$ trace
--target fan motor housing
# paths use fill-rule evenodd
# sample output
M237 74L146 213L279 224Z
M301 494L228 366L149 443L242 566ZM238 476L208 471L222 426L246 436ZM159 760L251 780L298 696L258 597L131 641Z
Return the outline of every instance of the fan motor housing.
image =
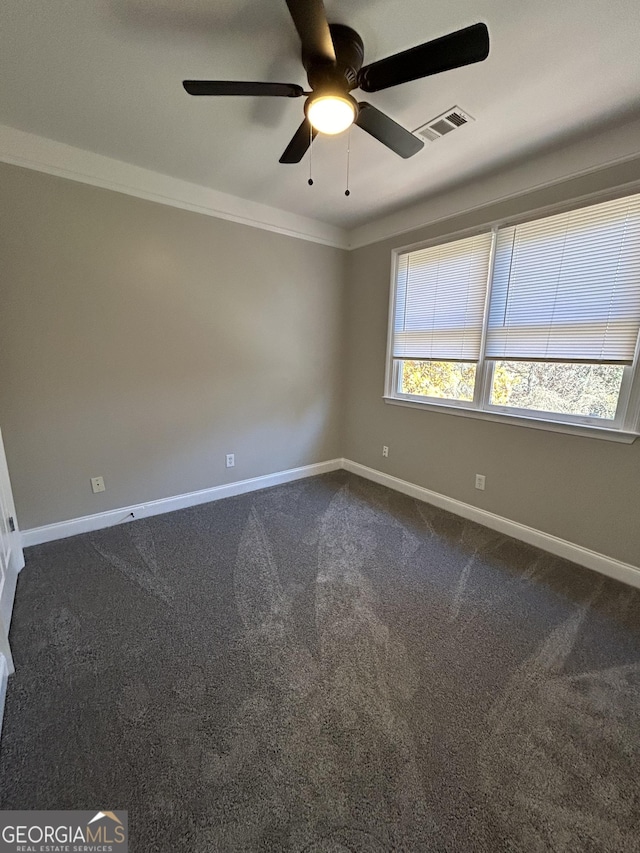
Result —
M330 24L329 27L336 57L336 65L320 61L316 57L306 56L303 52L302 59L310 85L313 90L319 89L333 88L347 92L356 87L358 72L362 66L364 55L364 48L362 40L358 33L348 26L339 24Z

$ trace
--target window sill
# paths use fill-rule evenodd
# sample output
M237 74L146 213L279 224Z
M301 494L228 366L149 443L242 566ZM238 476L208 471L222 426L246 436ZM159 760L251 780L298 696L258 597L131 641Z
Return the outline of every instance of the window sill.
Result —
M596 426L572 424L564 422L543 420L537 418L515 415L490 412L482 410L466 408L458 405L448 405L444 403L418 402L397 397L383 396L385 403L419 409L423 409L444 414L448 414L535 429L629 444L633 443L638 436L638 433Z

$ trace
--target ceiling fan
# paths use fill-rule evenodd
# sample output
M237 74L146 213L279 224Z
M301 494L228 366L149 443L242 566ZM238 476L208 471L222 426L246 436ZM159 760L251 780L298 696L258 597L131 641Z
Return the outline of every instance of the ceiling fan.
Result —
M478 23L364 66L364 49L362 40L356 31L345 25L328 23L322 0L285 0L302 43L302 61L312 91L306 93L300 85L264 82L184 80L182 85L191 96L262 96L295 98L307 96L304 108L305 117L280 159L280 163L299 163L318 133L336 134L345 130L354 123L401 157L407 158L417 153L425 143L365 100L357 102L349 92L357 88L370 93L484 60L489 54L489 34L485 24Z

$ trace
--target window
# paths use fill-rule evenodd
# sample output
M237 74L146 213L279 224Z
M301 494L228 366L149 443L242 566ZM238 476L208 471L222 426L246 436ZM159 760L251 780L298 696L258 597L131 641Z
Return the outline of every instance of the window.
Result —
M480 416L522 418L539 426L563 424L632 434L637 430L640 395L639 343L640 319L640 194L526 222L497 226L480 234L415 250L395 253L386 395L391 401L440 406Z

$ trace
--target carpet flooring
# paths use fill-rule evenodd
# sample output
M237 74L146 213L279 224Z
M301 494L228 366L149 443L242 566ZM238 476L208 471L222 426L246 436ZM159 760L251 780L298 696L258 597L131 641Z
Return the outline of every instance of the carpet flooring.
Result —
M16 809L128 809L132 853L252 853L257 850L293 853L382 853L386 851L577 851L640 851L640 592L482 527L344 472L335 473L31 548L19 579L11 637L17 670L9 685L0 758L0 807Z

